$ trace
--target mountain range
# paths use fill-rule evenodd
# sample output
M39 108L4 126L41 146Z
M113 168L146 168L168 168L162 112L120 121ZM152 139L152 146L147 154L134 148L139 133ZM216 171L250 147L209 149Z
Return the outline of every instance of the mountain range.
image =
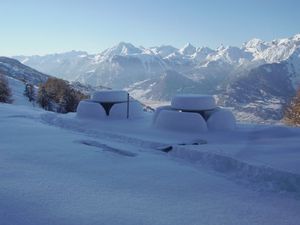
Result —
M254 115L262 120L271 119L278 120L282 118L285 106L290 102L300 84L300 33L291 37L269 41L264 41L256 38L244 43L241 47L221 46L216 49L205 47L195 47L189 43L179 49L169 45L148 48L135 46L129 43L122 42L98 54L91 54L81 51L73 51L65 53L40 56L16 56L13 57L26 65L45 73L72 81L76 81L94 86L101 85L121 89L127 89L137 98L144 100L169 101L175 93L190 93L211 94L215 95L221 105L232 107L245 114Z

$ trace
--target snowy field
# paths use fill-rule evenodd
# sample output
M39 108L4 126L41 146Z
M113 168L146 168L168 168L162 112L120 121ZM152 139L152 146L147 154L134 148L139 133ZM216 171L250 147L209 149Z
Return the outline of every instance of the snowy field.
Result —
M48 225L133 224L180 224L207 224L264 224L295 225L300 224L300 168L299 129L267 126L240 126L236 131L229 133L209 133L201 135L174 133L156 130L150 127L150 116L134 121L87 121L77 119L74 114L60 115L44 111L28 106L0 104L0 122L1 126L0 137L0 225L34 225L39 224ZM169 145L174 148L168 153L159 150Z
M151 126L152 114L147 114L142 118L134 120L88 120L80 119L73 113L63 115L44 111L27 103L22 95L23 85L10 79L16 105L0 104L0 225L89 225L96 224L125 225L203 225L259 224L264 225L300 225L300 129L277 126L239 124L235 131L227 132L209 132L201 134L173 132L158 130Z

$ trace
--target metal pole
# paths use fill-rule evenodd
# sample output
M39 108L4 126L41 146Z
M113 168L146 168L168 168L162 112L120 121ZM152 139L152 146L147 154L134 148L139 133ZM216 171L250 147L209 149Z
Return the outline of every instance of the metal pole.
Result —
M129 119L129 92L127 95L127 119Z

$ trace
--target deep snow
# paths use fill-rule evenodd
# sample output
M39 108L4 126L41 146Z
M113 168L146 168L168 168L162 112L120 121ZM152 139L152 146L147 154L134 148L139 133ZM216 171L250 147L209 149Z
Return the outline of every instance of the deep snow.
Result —
M235 131L219 132L208 132L203 134L174 132L157 129L152 126L152 114L146 114L143 118L132 120L89 120L77 118L75 114L58 114L44 111L31 105L23 96L24 84L14 79L9 79L13 91L14 105L0 104L0 225L50 225L131 224L170 224L174 225L191 224L217 225L222 224L263 224L296 225L300 224L300 137L300 129L277 126L239 124Z
M0 217L1 225L21 225L108 224L161 224L166 225L199 224L263 224L296 225L300 223L299 174L300 169L299 130L284 127L239 125L236 131L223 133L209 132L202 135L161 131L151 127L151 116L136 120L105 120L100 121L79 119L73 114L60 115L27 106L0 104ZM173 145L173 150L168 153L157 150L166 145ZM201 145L191 145L197 142Z

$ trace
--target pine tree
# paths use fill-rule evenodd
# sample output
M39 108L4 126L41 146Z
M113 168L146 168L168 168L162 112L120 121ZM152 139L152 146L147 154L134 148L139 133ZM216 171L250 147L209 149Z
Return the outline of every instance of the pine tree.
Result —
M8 103L12 103L13 100L12 99L11 88L10 90L8 82L5 76L1 74L0 75L0 102Z

